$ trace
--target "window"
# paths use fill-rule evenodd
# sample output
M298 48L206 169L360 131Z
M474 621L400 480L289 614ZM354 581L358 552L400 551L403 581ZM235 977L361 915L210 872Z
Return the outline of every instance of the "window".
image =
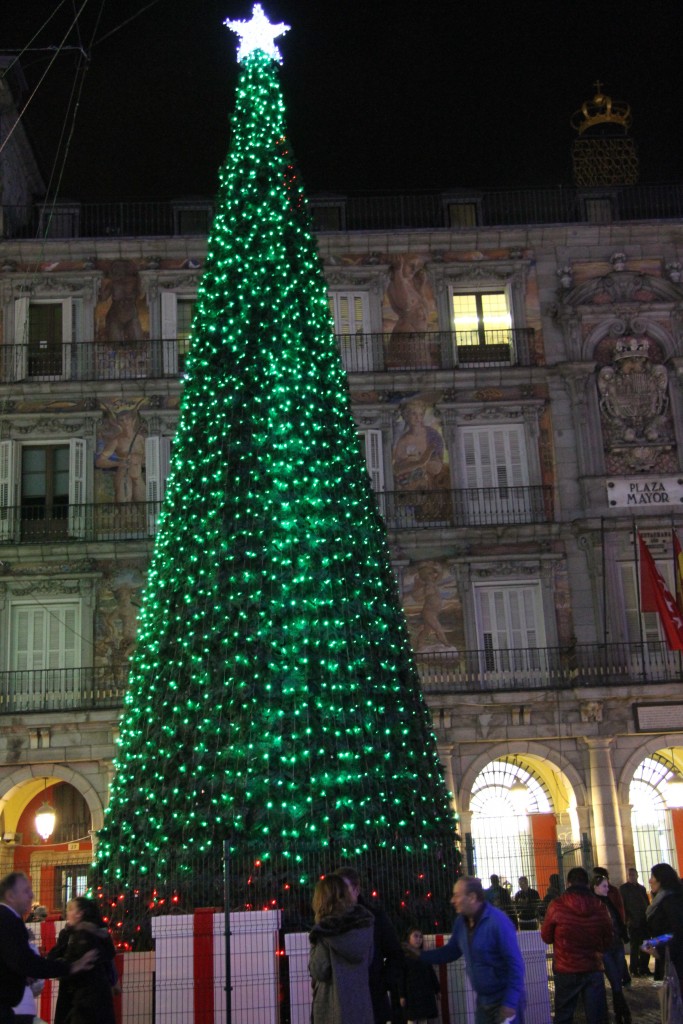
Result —
M590 223L603 224L611 223L614 219L613 206L612 198L608 196L602 196L598 197L587 197L583 199L584 211L585 220Z
M46 703L56 702L58 706L67 706L79 690L81 647L80 629L81 607L78 600L63 601L47 600L39 603L34 601L12 602L10 609L10 640L8 654L12 703L16 710L37 710Z
M78 355L75 345L83 339L83 304L81 299L41 300L30 301L24 297L15 301L15 343L17 347L17 380L28 377L49 378L69 378L72 374L72 362Z
M195 302L194 297L180 296L170 291L161 291L161 327L163 354L162 359L164 375L175 376L184 369L186 359L189 348L190 333Z
M495 346L510 347L512 322L507 293L505 291L495 292L491 291L478 293L453 293L452 298L453 322L458 350L462 348L466 350L483 346L488 347ZM463 358L468 359L473 353L467 350Z
M209 231L213 215L213 208L209 202L184 203L176 202L173 204L174 226L174 233L178 235L206 235Z
M21 505L22 539L33 535L42 537L46 528L51 536L66 535L69 499L69 446L65 444L44 446L28 445L21 448Z
M86 863L55 867L55 881L54 906L65 909L68 902L78 896L84 895L88 892L89 886L88 879L89 865Z
M641 643L659 646L664 640L658 612L641 612L637 566L633 563L620 563L623 603L628 638L629 642L637 644ZM672 567L664 562L657 559L656 564L670 590L672 589Z
M381 514L386 516L386 499L383 494L385 487L383 456L383 440L381 430L375 429L359 430L359 437L373 491L377 497L378 506Z
M669 649L659 614L653 611L641 613L640 598L639 568L636 562L619 562L622 597L620 604L623 614L627 640L631 646L629 650L632 669L637 676L653 680L674 678L679 666L679 653ZM675 595L675 586L673 578L671 531L648 531L644 536L669 591Z
M508 584L490 584L475 585L474 590L478 645L481 653L482 672L524 677L530 674L538 674L544 667L545 632L543 619L540 583L520 581Z
M0 442L0 540L15 541L18 533L21 540L37 541L69 536L84 537L86 524L86 442L82 438L51 443L25 444L12 440Z
M361 446L372 485L373 491L378 492L384 491L385 485L384 475L382 433L379 429L368 429L359 431Z
M314 199L309 202L309 206L313 222L313 229L317 232L345 230L346 225L346 203L342 200L335 200L323 201Z
M146 498L148 505L148 531L150 535L156 534L159 514L163 500L170 464L171 438L162 436L150 436L145 440Z
M334 322L336 333L345 336L352 336L367 333L369 329L368 324L368 296L366 292L332 292L328 293L330 309Z
M479 222L479 203L475 200L467 201L453 201L448 203L447 208L447 218L449 227L458 228L467 228L476 226Z
M459 498L459 513L466 523L493 524L530 521L532 505L525 432L521 424L494 426L476 426L461 429L461 481L465 491Z
M350 372L360 372L370 370L376 365L375 352L376 340L370 334L368 293L356 291L333 291L328 293L330 308L334 323L334 327L340 346L344 369Z

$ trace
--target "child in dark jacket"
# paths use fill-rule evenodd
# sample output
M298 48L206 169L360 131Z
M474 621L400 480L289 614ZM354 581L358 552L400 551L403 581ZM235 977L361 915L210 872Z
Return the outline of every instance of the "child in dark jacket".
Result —
M400 1000L405 1020L410 1024L430 1024L438 1018L437 996L440 991L440 985L433 967L418 958L423 946L423 934L417 927L410 927L406 934L406 941L402 944L406 953L404 969L403 988Z

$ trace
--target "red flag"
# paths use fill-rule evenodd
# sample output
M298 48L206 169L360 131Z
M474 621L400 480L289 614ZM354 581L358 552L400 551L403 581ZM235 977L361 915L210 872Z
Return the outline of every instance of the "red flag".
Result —
M675 578L676 601L679 610L683 615L683 551L676 532L673 531L674 566Z
M669 650L683 650L683 617L661 574L658 569L644 540L639 533L641 612L655 611L659 614Z

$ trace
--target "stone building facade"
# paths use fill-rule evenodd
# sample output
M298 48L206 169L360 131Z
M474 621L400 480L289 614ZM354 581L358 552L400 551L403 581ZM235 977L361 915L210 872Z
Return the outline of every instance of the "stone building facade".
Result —
M609 194L563 194L537 193L509 196L480 193L376 199L366 206L334 196L312 202L331 309L366 462L388 530L412 641L473 869L515 880L522 872L543 890L560 854L581 844L620 882L633 862L643 874L656 859L683 866L683 821L670 784L683 768L683 703L680 652L668 650L657 614L640 611L636 530L641 532L671 589L675 590L673 537L683 526L683 423L679 380L683 367L683 235L673 192L660 197L656 218L630 207L630 189L612 189ZM5 208L0 265L0 865L30 868L41 900L56 909L82 877L107 801L122 696L178 412L193 302L205 258L210 202L56 207L47 216L29 203ZM57 808L57 829L47 845L35 834L34 813L46 799Z

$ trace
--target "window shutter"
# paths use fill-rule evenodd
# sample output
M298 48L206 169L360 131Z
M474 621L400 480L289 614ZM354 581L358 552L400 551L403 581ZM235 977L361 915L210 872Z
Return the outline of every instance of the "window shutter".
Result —
M171 438L163 436L152 436L145 439L145 464L146 498L148 505L148 531L152 536L156 533L161 505L164 495L170 464Z
M511 668L540 668L539 648L545 647L545 633L539 584L519 583L520 584L484 586L475 586L478 639L485 671L504 670ZM521 652L515 657L514 651Z
M11 669L17 671L42 671L45 667L45 643L46 611L43 607L29 606L21 606L12 608L12 624Z
M163 355L163 367L164 375L175 375L178 371L177 346L177 297L175 293L164 289L161 293L161 332Z
M368 317L367 294L363 292L332 292L330 296L330 305L334 320L336 333L346 335L355 335L359 333L368 333Z
M69 532L70 536L83 539L86 535L87 517L87 508L86 504L87 492L87 448L85 439L70 439L69 444Z
M28 319L29 309L29 297L22 297L15 300L14 307L14 323L15 369L14 379L23 380L27 376L28 366L28 337L29 323Z
M663 641L663 636L659 616L656 612L640 612L639 582L637 578L637 566L633 563L620 563L623 603L628 639L630 643L646 643L658 644ZM661 563L656 564L670 587L667 570L668 566Z
M16 477L17 457L17 443L12 440L0 441L0 540L8 541L14 539L17 520L17 481Z
M516 521L523 521L531 511L531 493L527 490L529 477L524 428L517 424L499 427L474 427L461 429L462 472L463 485L469 492L466 497L465 506L469 522L487 522L508 521L511 513Z
M382 431L377 429L367 429L360 432L363 443L366 464L374 492L382 492L385 488L382 439Z
M70 337L71 341L75 343L84 341L84 304L82 298L74 298L71 302L71 332L65 337Z

